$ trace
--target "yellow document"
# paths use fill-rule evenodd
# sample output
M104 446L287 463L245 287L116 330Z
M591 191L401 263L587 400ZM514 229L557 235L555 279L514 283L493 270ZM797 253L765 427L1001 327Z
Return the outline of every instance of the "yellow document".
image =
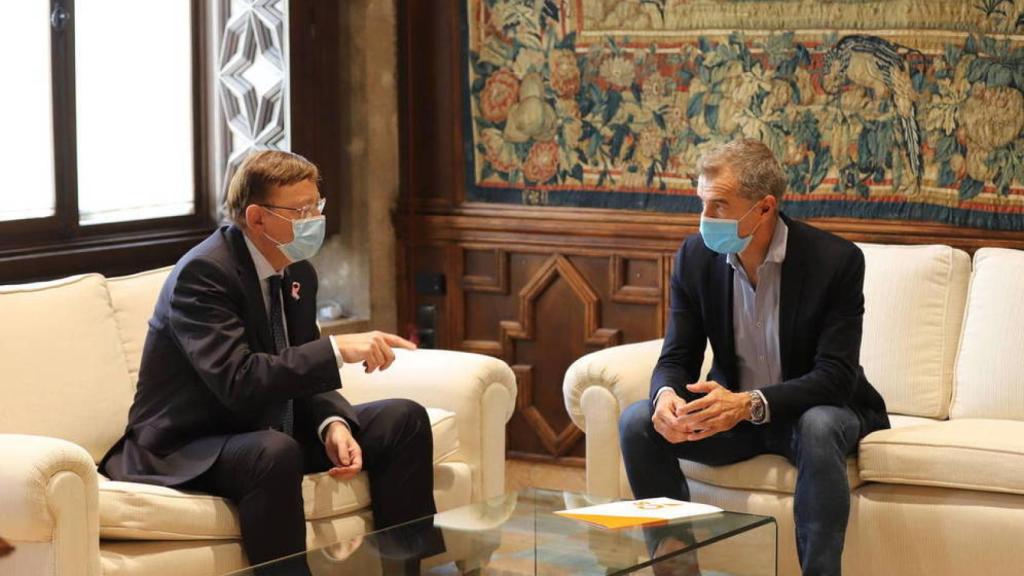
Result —
M554 512L558 515L579 520L607 528L619 528L641 526L665 523L677 519L700 516L722 512L722 509L713 506L676 500L668 498L655 498L640 500L616 502Z

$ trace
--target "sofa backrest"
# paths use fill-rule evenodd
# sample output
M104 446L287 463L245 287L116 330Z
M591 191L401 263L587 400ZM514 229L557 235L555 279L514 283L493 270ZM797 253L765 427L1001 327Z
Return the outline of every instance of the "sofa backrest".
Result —
M34 434L66 439L83 447L98 461L123 432L134 391L105 278L95 273L45 283L0 287L0 356L3 372L0 403L0 433Z
M996 418L1024 420L1024 251L990 248L983 248L976 252L956 370L955 389L950 418Z
M967 253L949 246L931 245L911 246L860 244L866 263L864 287L865 311L861 353L861 363L869 380L884 397L889 413L944 419L948 417L952 392L954 368L971 270L971 261Z
M148 322L152 315L158 295L172 267L167 267L143 272L129 276L109 278L107 282L115 318L124 349L133 391L137 382L143 347L148 330Z

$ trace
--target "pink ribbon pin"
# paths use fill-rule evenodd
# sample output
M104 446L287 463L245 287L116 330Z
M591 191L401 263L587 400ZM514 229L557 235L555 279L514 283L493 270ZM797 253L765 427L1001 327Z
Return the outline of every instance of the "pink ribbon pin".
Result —
M300 300L300 292L301 286L299 282L292 282L291 287L291 297L295 300Z

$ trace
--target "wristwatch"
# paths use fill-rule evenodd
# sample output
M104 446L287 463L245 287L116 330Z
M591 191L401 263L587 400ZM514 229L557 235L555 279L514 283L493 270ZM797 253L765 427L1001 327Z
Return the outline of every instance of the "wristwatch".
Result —
M766 416L765 404L761 395L755 392L748 392L751 400L751 414L749 421L755 424L760 424L764 423Z

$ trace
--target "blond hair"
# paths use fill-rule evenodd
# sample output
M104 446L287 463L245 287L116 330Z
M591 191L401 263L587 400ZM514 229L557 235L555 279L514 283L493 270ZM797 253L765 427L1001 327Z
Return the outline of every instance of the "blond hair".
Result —
M739 186L739 195L749 200L756 201L769 195L774 196L780 203L786 190L786 178L780 165L769 148L760 141L753 139L738 139L716 147L698 160L697 168L698 174L712 179L724 173L736 179Z
M251 153L242 163L234 174L230 182L225 200L225 210L229 218L237 224L244 226L246 208L251 204L255 204L265 201L267 195L274 186L287 186L310 179L319 186L320 174L318 168L302 156L293 153L275 150L259 150Z

